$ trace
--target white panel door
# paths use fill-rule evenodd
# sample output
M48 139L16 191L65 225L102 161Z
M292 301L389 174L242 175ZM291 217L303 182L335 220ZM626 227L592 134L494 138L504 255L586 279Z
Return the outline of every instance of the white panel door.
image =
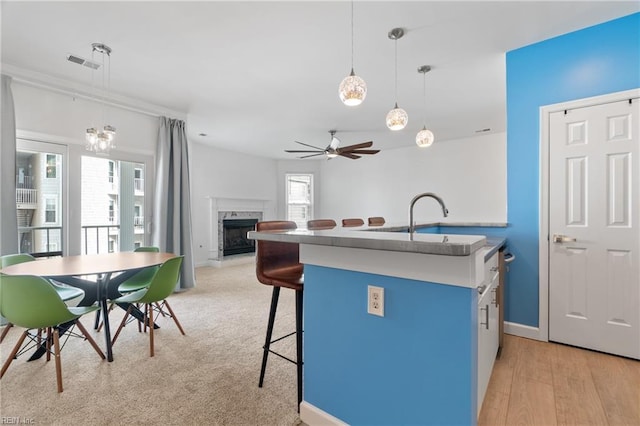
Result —
M640 125L640 100L635 99L553 113L550 115L549 204L549 340L640 359L640 203L640 184L639 179L640 157L639 141Z

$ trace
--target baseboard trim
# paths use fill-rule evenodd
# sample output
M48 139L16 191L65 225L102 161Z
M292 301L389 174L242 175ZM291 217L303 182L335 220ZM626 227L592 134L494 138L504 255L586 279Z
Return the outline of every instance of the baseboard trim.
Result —
M323 426L327 425L336 426L345 426L348 424L307 402L303 401L300 405L300 419L306 424L310 426Z
M538 327L533 327L517 323L515 323L504 321L504 333L508 334L531 339L543 341L547 341L547 339L543 338L541 331Z

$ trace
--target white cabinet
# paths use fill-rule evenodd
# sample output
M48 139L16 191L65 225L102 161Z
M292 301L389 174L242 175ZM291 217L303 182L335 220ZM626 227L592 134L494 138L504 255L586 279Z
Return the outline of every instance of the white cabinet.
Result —
M484 288L482 292L479 296L478 307L478 349L477 353L478 357L478 414L479 414L491 374L499 346L498 295L499 274L498 267L498 253L495 253L485 264L485 279L483 284Z

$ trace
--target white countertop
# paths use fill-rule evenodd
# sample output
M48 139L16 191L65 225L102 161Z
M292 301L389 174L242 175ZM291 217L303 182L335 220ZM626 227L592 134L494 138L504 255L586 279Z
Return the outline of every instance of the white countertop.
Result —
M415 233L412 240L407 232L392 232L386 231L368 232L368 226L353 228L336 228L329 230L319 230L313 231L304 229L300 229L284 232L265 232L249 231L248 239L298 243L306 244L379 250L455 256L467 256L485 246L486 238L481 235L451 235L429 234Z

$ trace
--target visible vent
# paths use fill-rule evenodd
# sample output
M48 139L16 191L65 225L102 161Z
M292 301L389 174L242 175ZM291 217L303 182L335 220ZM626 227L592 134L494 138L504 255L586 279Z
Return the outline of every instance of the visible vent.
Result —
M68 54L67 56L67 60L74 63L82 65L95 70L99 68L100 64L91 61L78 56L72 54Z

